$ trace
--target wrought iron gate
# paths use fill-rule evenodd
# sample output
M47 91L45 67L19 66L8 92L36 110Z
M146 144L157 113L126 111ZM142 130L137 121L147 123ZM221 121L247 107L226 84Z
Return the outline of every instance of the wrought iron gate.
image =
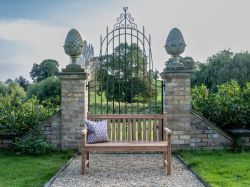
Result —
M92 113L119 113L117 114L126 113L163 113L163 98L163 82L159 79L157 71L154 71L151 47L151 36L146 37L144 26L142 31L138 30L137 26L134 22L134 19L128 11L128 7L123 7L124 12L122 12L110 32L107 26L106 34L104 38L100 37L100 54L98 59L91 72L91 79L89 82L89 111Z

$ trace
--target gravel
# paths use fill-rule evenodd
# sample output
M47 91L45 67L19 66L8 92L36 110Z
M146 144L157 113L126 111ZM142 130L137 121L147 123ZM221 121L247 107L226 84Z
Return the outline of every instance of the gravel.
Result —
M203 187L204 185L197 179L195 175L186 168L178 159L173 156L172 158L173 162L173 170L172 175L168 176L163 168L162 159L162 154L96 154L92 153L94 154L90 154L90 167L87 171L87 174L83 176L80 174L81 162L81 157L79 156L74 159L66 168L65 170L61 172L54 182L52 183L52 187L69 187L92 186L96 187L101 186L103 187L108 186L134 186L138 187L143 186L153 186L157 187L162 186L187 187Z

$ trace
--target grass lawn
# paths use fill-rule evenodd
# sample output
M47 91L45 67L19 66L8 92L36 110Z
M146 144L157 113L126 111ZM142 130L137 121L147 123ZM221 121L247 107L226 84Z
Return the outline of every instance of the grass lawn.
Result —
M209 184L209 186L216 187L250 187L250 150L243 153L235 153L228 151L184 151L178 153L185 161L191 169L201 177L205 182Z
M37 156L21 155L17 155L11 152L6 152L0 151L0 187L31 187L43 186L68 160L72 155L73 157L73 152L67 152L53 153L45 155Z

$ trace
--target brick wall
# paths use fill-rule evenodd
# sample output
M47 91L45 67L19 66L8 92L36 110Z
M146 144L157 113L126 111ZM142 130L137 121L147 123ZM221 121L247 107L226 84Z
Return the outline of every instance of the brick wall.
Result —
M44 122L39 126L40 129L42 134L53 144L55 148L60 149L61 149L61 115L61 110L60 110L54 114L54 115Z
M215 149L228 148L233 146L233 140L231 136L227 133L226 132L219 128L214 124L204 118L194 111L191 111L192 118L191 118L190 139L190 147L196 149Z

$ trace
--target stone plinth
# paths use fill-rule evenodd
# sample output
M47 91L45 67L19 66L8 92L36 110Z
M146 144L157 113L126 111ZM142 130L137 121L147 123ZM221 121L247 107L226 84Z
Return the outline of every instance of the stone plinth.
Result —
M161 75L162 79L166 82L166 87L164 97L164 109L168 114L167 126L173 131L172 142L174 147L181 148L190 146L190 135L189 131L191 126L191 96L190 79L192 74L192 70L188 70L184 65L177 63L179 64L173 64L166 68Z
M62 138L61 143L62 149L79 149L81 142L81 137L80 133L82 128L84 128L84 119L86 119L88 101L87 92L87 81L88 75L80 65L67 65L66 69L62 69L62 73L59 74L59 78L61 79L61 110L62 108L61 117L62 124L61 133Z

